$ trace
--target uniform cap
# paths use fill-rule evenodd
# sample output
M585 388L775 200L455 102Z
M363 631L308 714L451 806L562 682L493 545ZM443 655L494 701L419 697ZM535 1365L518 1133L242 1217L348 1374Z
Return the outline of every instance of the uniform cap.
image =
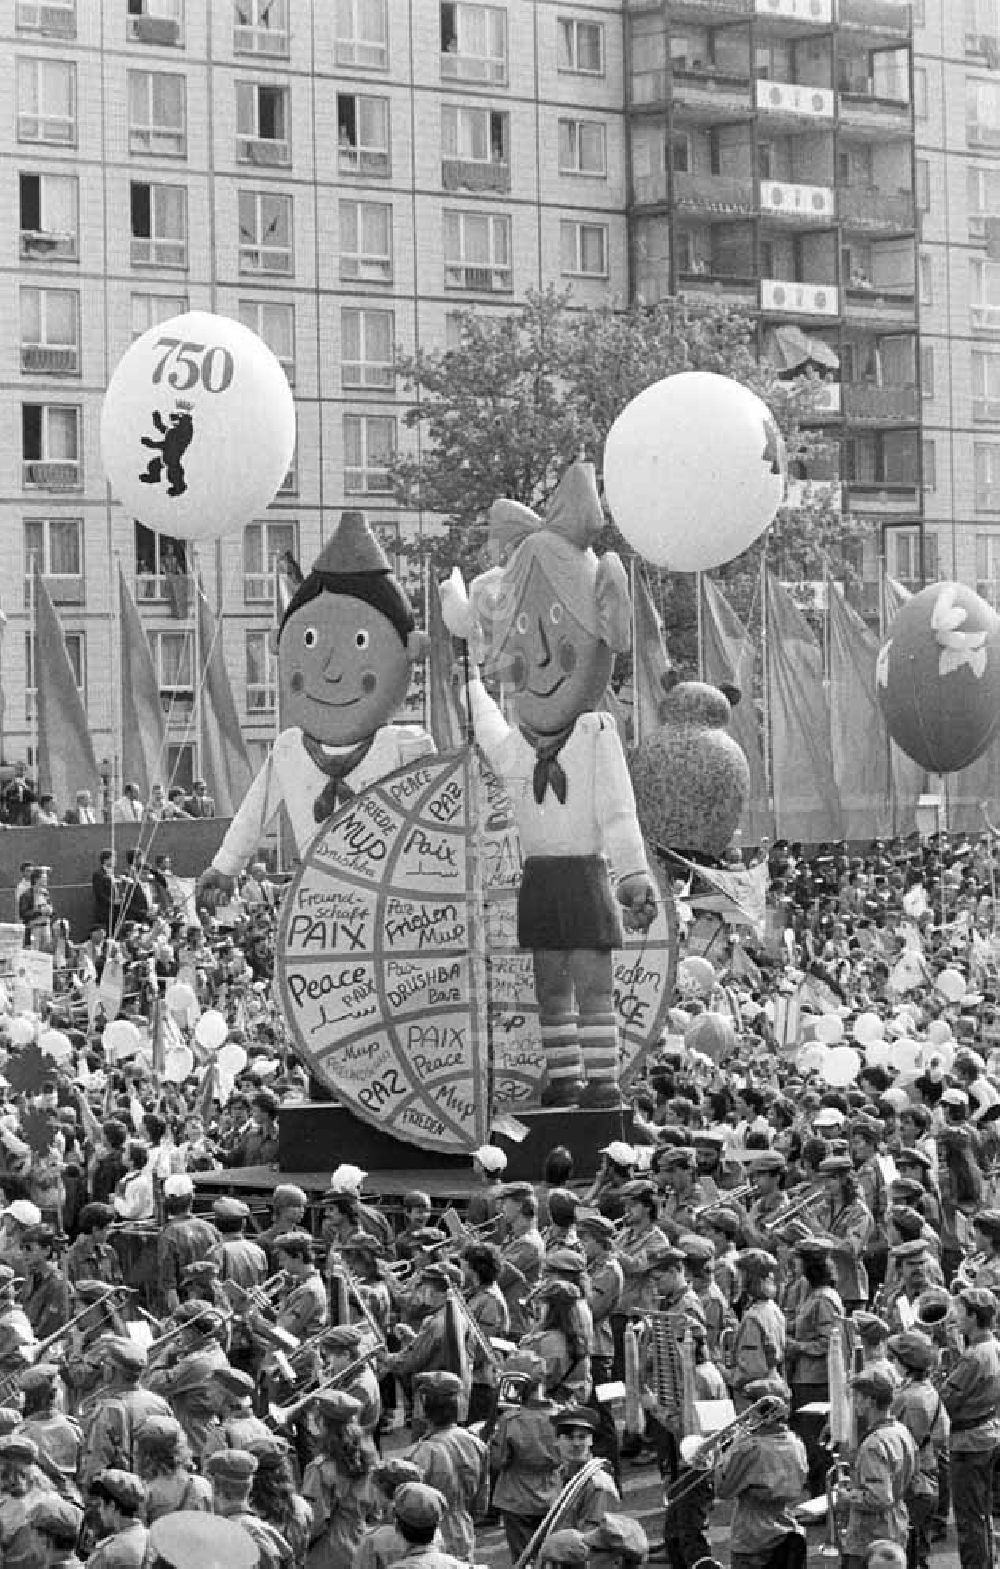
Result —
M787 1166L786 1158L780 1151L772 1150L767 1150L752 1155L748 1162L752 1169L759 1172L783 1172Z
M491 1145L484 1145L473 1151L473 1159L477 1161L485 1171L491 1174L497 1174L505 1171L508 1163L506 1155L503 1150Z
M461 1271L447 1263L438 1262L428 1266L423 1270L422 1277L424 1283L433 1285L439 1289L448 1290L461 1284Z
M338 1351L356 1352L360 1346L368 1330L366 1325L346 1324L332 1327L324 1333L323 1345L327 1350Z
M212 1207L214 1216L220 1220L247 1220L250 1214L249 1206L241 1200L230 1196L223 1196L214 1201Z
M405 1482L394 1494L392 1506L395 1517L401 1523L421 1531L438 1527L447 1507L447 1501L438 1490L422 1482Z
M402 1202L404 1210L415 1208L430 1209L431 1205L430 1195L422 1190L408 1190L403 1196Z
M299 1229L295 1229L281 1234L274 1240L273 1248L276 1253L283 1251L292 1256L310 1257L313 1249L313 1238L309 1232Z
M577 1428L585 1428L592 1431L596 1430L598 1418L596 1414L592 1409L577 1405L571 1405L555 1413L551 1420L557 1432Z
M183 1430L179 1422L171 1416L153 1414L146 1418L136 1432L136 1441L140 1450L170 1453L176 1450L183 1438Z
M100 1472L93 1485L94 1491L117 1504L126 1512L135 1514L144 1508L147 1496L144 1482L133 1472L118 1468L109 1468Z
M83 1522L83 1511L69 1500L56 1493L44 1493L29 1507L29 1522L37 1531L45 1533L52 1532L64 1537L78 1533Z
M835 1107L826 1106L821 1108L812 1120L814 1127L840 1127L845 1121L845 1114Z
M608 1244L616 1240L617 1232L613 1222L598 1211L591 1212L579 1212L577 1219L577 1229L592 1234Z
M706 1265L714 1260L716 1251L714 1244L711 1240L692 1233L684 1233L678 1240L678 1246L686 1262L694 1264Z
M891 1248L890 1253L892 1258L900 1262L928 1256L929 1248L928 1243L924 1236L907 1240Z
M866 1344L877 1343L888 1338L890 1331L889 1326L880 1316L867 1311L862 1310L854 1312L851 1316L851 1322L856 1329L862 1342Z
M121 1370L131 1372L141 1372L147 1365L148 1359L146 1349L128 1338L119 1336L109 1336L104 1338L101 1344L102 1358Z
M377 1485L392 1496L397 1489L406 1484L422 1482L423 1473L420 1467L412 1461L407 1460L398 1455L393 1455L381 1461L375 1468L374 1477Z
M904 1367L916 1371L929 1371L936 1367L939 1359L939 1353L937 1348L928 1336L913 1328L890 1336L888 1343L889 1350Z
M738 1255L737 1260L740 1269L745 1275L760 1277L776 1272L778 1266L775 1257L764 1249L752 1248L743 1251Z
M736 1237L741 1233L743 1223L737 1212L722 1205L717 1209L713 1209L705 1218L704 1224L729 1237Z
M803 1239L795 1244L794 1251L803 1259L817 1260L829 1257L831 1252L831 1241L825 1238L812 1236Z
M656 1158L658 1167L662 1170L667 1170L680 1168L694 1170L696 1166L696 1155L694 1149L688 1146L666 1146L659 1151Z
M208 1354L196 1352L182 1358L175 1366L169 1383L169 1393L171 1398L197 1390L203 1389L212 1378L216 1370L217 1364Z
M520 1347L504 1361L504 1373L523 1375L530 1378L541 1379L546 1371L546 1362L540 1355L529 1348Z
M175 1173L167 1177L163 1186L164 1198L189 1198L194 1196L194 1185L190 1176L186 1173Z
M81 1230L86 1231L101 1228L114 1222L115 1212L112 1206L98 1201L91 1201L83 1206L78 1217L78 1224Z
M988 1313L991 1320L995 1314L997 1306L997 1301L992 1292L984 1287L966 1287L957 1293L957 1298L968 1310L980 1315Z
M24 1394L54 1391L59 1379L59 1370L55 1364L44 1362L37 1362L19 1375L19 1387Z
M775 1410L774 1417L780 1415L787 1419L791 1401L791 1393L785 1380L776 1372L765 1377L749 1381L744 1387L744 1393L751 1403L766 1399L781 1406L781 1411Z
M586 1539L582 1533L572 1528L565 1528L549 1533L538 1551L537 1564L586 1564L589 1559L590 1550Z
M884 1131L882 1123L876 1118L865 1113L859 1113L849 1122L849 1131L852 1135L859 1134L870 1140L877 1142L881 1137Z
M849 1155L831 1155L822 1160L818 1167L818 1171L821 1176L834 1175L844 1175L854 1170L853 1162Z
M607 1155L614 1164L624 1168L630 1168L635 1164L636 1156L634 1147L621 1140L614 1140L607 1145L601 1148L599 1154Z
M234 1520L195 1510L181 1510L162 1515L149 1529L147 1562L159 1569L207 1569L258 1569L260 1554L257 1544L244 1527Z
M582 1296L581 1287L576 1281L557 1276L547 1276L542 1278L534 1292L534 1301L561 1306L566 1306L581 1300Z
M561 1246L553 1249L545 1254L543 1266L544 1273L563 1274L577 1278L585 1273L587 1265L586 1257L582 1250L567 1246Z
M453 1396L460 1399L464 1390L462 1379L455 1373L445 1370L430 1370L417 1374L414 1380L414 1388L425 1394L429 1393L441 1396Z
M295 1205L308 1206L308 1197L304 1190L294 1184L284 1183L276 1186L273 1191L272 1204L274 1208L285 1208Z
M357 1231L346 1238L343 1242L338 1244L339 1250L343 1253L358 1256L365 1256L375 1259L384 1257L385 1249L381 1241L371 1234L361 1231Z
M251 1398L256 1390L256 1383L252 1376L240 1369L233 1368L227 1365L213 1366L211 1377L215 1383L232 1396L242 1398Z
M656 1200L657 1196L656 1186L652 1181L642 1178L636 1178L624 1183L619 1191L624 1199L632 1201L642 1201L648 1203Z
M875 1367L868 1367L853 1376L850 1381L850 1386L855 1392L868 1395L882 1403L889 1404L895 1391L895 1385L886 1373Z
M649 1555L649 1542L646 1533L638 1520L628 1515L608 1512L597 1526L586 1534L585 1542L592 1551L617 1554L631 1559L642 1560Z
M917 1165L922 1171L930 1171L933 1167L933 1161L930 1155L924 1149L914 1146L901 1148L894 1156L894 1160L897 1167Z
M502 1199L522 1200L536 1198L533 1186L529 1181L514 1181L503 1184L499 1191Z
M0 1440L0 1462L19 1462L25 1464L32 1464L37 1463L39 1456L38 1446L29 1438L17 1432L5 1434Z
M327 1422L339 1425L345 1425L353 1419L358 1419L363 1408L362 1402L341 1389L321 1390L313 1399L312 1404Z
M220 1448L207 1457L204 1463L204 1469L210 1478L238 1486L247 1486L252 1480L258 1468L257 1458L247 1450L241 1449Z

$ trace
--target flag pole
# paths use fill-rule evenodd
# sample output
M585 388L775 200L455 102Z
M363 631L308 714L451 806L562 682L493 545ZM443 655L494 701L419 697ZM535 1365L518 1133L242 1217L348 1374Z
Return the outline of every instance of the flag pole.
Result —
M632 735L633 745L637 746L642 739L640 725L640 708L638 688L637 651L637 631L636 558L633 553L629 561L631 609L631 636L633 669L632 680Z
M202 672L200 642L200 598L204 593L204 586L199 569L197 547L192 542L191 549L192 583L194 591L191 597L194 609L191 647L193 688L192 731L194 758L194 777L205 777L201 755L202 743L201 709L202 705Z
M29 608L34 696L31 718L31 741L34 773L37 784L40 790L39 766L38 699L39 677L39 654L37 630L37 591L38 568L36 555L33 559L33 568L30 579L29 590Z
M762 552L761 563L761 631L762 673L763 762L767 795L770 804L773 788L773 772L771 751L770 696L770 676L768 646L767 577L766 554Z
M705 678L703 609L703 575L700 570L695 573L696 601L696 627L698 679L703 682Z

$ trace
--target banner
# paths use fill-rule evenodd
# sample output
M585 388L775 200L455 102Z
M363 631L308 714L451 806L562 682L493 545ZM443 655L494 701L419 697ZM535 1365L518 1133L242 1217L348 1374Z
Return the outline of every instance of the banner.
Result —
M666 694L663 680L670 668L670 660L665 646L662 620L652 597L643 565L637 562L633 574L633 607L634 629L633 666L633 717L634 739L637 744L660 727L660 706Z
M60 813L75 801L77 790L89 789L93 802L101 799L102 784L97 766L85 706L67 650L63 629L35 560L34 587L33 671L38 715L38 759L39 789L52 792Z
M746 629L719 588L706 574L701 574L702 634L705 679L718 686L730 685L739 688L742 700L734 707L729 729L745 754L750 771L750 793L741 821L742 838L745 844L758 845L764 837L774 837L773 816L768 805L768 789L764 760L762 727L753 700L757 650Z
M831 744L834 774L842 806L842 833L848 840L864 840L893 835L894 823L890 744L875 688L875 670L879 644L857 613L847 603L840 585L831 582L829 612L830 665L829 688Z
M841 838L841 806L834 776L830 736L830 718L824 686L822 652L808 623L778 580L769 572L766 579L767 645L767 671L773 766L772 784L777 835L792 841L814 843Z
M122 775L123 781L138 784L142 801L148 800L152 784L162 781L166 758L165 724L158 680L147 638L122 568L119 562L119 595L121 638L121 701Z

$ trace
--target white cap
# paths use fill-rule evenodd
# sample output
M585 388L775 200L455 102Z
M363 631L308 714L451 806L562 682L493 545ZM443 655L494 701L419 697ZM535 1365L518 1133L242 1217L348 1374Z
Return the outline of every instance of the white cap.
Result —
M838 1108L826 1106L821 1108L813 1120L813 1125L817 1127L824 1126L841 1126L845 1120L844 1114Z
M621 1140L615 1140L600 1149L598 1153L608 1156L615 1164L626 1168L633 1166L636 1162L636 1152L633 1147Z
M368 1172L349 1163L343 1163L336 1168L331 1176L328 1190L358 1196Z
M473 1157L487 1173L494 1174L505 1171L508 1163L506 1154L500 1149L491 1145L484 1145L473 1151Z
M42 1217L41 1210L31 1201L23 1199L16 1199L9 1205L3 1213L24 1227L33 1227L41 1224Z
M185 1173L176 1173L167 1177L164 1183L163 1188L165 1198L188 1198L194 1195L194 1187L191 1177Z
M967 1110L969 1106L969 1098L964 1091L952 1087L945 1090L940 1097L941 1104L958 1109Z

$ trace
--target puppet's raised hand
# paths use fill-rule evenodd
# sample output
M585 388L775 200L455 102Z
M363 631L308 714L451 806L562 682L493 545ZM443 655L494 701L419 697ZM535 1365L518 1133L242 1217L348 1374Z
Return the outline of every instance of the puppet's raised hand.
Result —
M623 908L624 924L628 930L646 931L654 921L657 911L657 897L655 887L647 874L637 873L622 879L617 886L617 897Z
M439 585L442 614L446 627L452 636L468 642L471 640L473 625L472 611L465 583L460 569L456 566L447 580Z

